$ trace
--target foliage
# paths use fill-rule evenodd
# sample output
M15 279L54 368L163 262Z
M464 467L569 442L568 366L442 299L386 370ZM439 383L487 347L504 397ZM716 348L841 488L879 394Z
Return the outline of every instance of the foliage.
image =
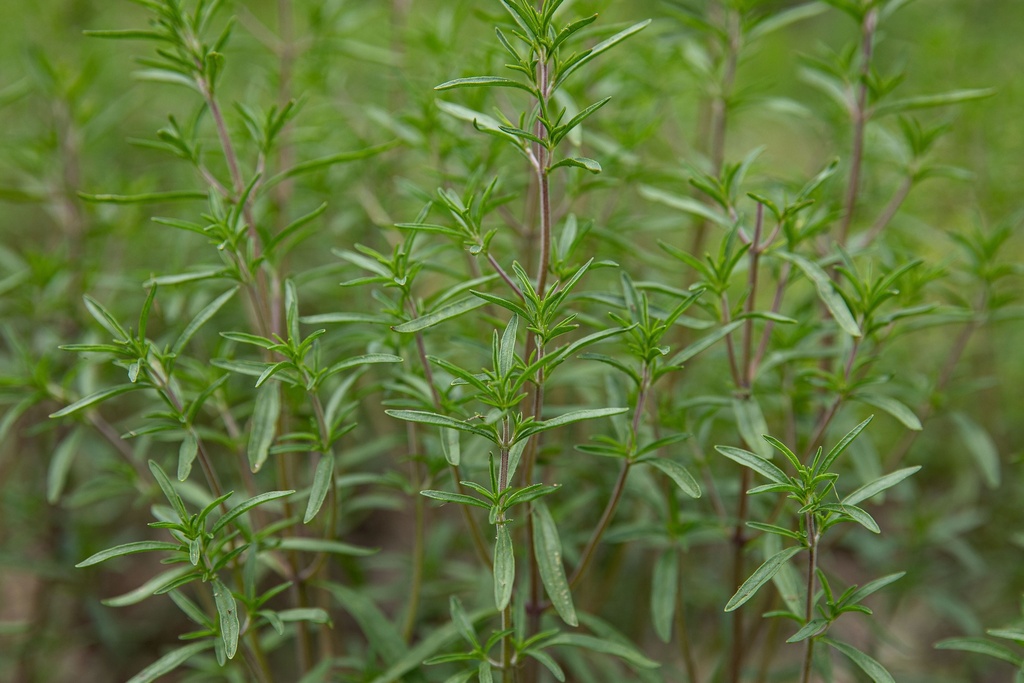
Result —
M4 478L3 593L26 596L1 612L0 679L59 680L85 660L95 680L370 681L837 680L837 666L873 680L962 680L967 671L1024 667L1014 647L975 636L1022 587L1008 559L1018 514L1016 394L1021 311L1014 170L982 171L976 159L1008 152L964 136L964 119L992 116L984 132L1011 119L990 60L947 84L945 50L903 43L932 12L939 28L957 24L958 10L896 0L761 1L671 0L647 6L603 0L359 2L152 0L52 3L4 11L31 29L23 78L0 82L5 151L0 171L6 237L0 252L0 474ZM927 651L937 646L991 656L953 659ZM987 634L1024 644L1014 625Z

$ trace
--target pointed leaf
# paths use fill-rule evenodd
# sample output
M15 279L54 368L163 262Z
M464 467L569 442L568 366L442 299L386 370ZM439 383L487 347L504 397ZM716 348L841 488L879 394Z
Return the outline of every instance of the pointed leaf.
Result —
M267 492L248 499L233 507L221 517L217 521L209 532L215 535L228 524L253 508L267 502L285 497L296 492L293 490Z
M201 641L194 642L171 651L161 657L131 678L127 683L149 683L172 671L187 661L193 656L211 648L214 644L213 640L206 639Z
M572 599L571 590L566 577L562 557L562 546L555 521L543 501L536 501L533 506L533 543L539 571L544 586L553 606L563 620L571 626L578 626L578 621Z
M734 611L746 602L766 583L794 556L804 549L802 547L794 546L783 550L775 554L762 564L740 587L728 602L725 608L726 612Z
M846 656L872 679L876 683L895 683L895 680L889 672L878 662L871 657L857 649L845 643L839 642L823 636L820 641L826 643Z
M572 167L584 169L594 174L598 174L602 172L602 167L596 160L584 157L573 157L563 159L548 167L548 171L561 167Z
M729 446L714 446L717 451L739 464L747 467L778 484L789 484L789 479L785 473L774 464L749 451Z
M513 591L515 575L515 563L511 535L505 523L497 524L497 533L493 564L494 597L496 606L499 611L504 610L508 605Z
M961 637L946 639L935 644L936 649L965 651L985 655L1006 662L1018 667L1024 667L1024 657L1020 656L1016 650L1009 646L977 637Z
M426 315L392 327L394 331L401 333L412 333L427 329L447 320L454 318L486 305L486 302L474 296L465 298L441 307Z
M311 537L289 537L281 540L278 545L279 549L301 551L317 553L324 553L360 557L372 555L378 552L378 549L358 546L338 541Z
M65 437L54 451L47 474L47 502L52 505L58 502L63 491L71 465L80 448L83 436L83 430L75 428Z
M198 440L193 430L187 431L179 449L177 476L179 481L186 481L190 473L193 462L197 456L198 452Z
M896 471L877 479L862 486L844 498L842 502L845 505L856 505L898 484L921 469L921 466L915 466Z
M156 551L181 551L182 545L174 543L151 541L140 541L119 545L97 553L75 565L78 568L88 567L114 558L137 553Z
M880 409L891 415L909 429L916 431L922 431L922 424L919 419L909 407L894 398L882 394L858 393L852 397L856 400Z
M677 607L676 602L679 580L679 558L677 550L673 548L667 548L659 557L654 566L651 587L651 599L650 606L653 623L657 636L665 643L669 643L671 639L673 621Z
M315 471L309 499L303 521L307 525L318 513L333 483L334 461L334 455L332 451L321 455Z
M261 388L257 396L255 403L247 448L248 462L253 473L259 472L267 458L277 430L277 424L280 414L280 388L278 384L273 383Z
M116 396L122 394L141 388L140 385L133 383L128 383L102 390L80 399L65 407L49 415L50 418L59 418L67 416Z
M998 451L994 442L988 432L980 425L962 412L953 412L951 417L962 441L974 459L989 488L996 489L1000 484L1000 460Z
M661 664L648 658L632 647L606 639L578 633L561 633L546 641L546 647L566 646L579 647L593 651L610 655L620 658L632 665L644 669L651 669L658 668Z
M239 633L239 623L235 599L230 590L218 579L214 578L212 582L212 589L219 618L220 634L224 645L226 657L231 660L236 655Z
M451 80L434 87L434 90L440 91L468 87L506 87L520 89L533 94L533 89L526 85L516 80L501 77L491 76L478 76Z
M799 255L780 251L776 252L779 257L796 265L815 286L819 297L828 309L836 323L846 332L854 337L861 337L862 333L846 303L836 290L832 281L826 272L815 263Z
M692 498L696 499L701 497L701 490L697 481L687 469L675 461L665 458L660 458L655 456L637 460L637 463L642 463L650 465L667 475L684 493Z
M206 306L196 315L176 340L171 349L171 354L180 355L187 343L206 322L210 319L231 299L238 289L237 287L233 287Z

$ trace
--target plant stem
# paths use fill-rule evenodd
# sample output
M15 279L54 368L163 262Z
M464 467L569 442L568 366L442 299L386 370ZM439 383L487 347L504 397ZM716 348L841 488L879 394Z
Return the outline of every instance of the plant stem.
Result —
M806 596L804 620L805 624L810 622L814 615L814 609L816 589L817 552L819 538L813 514L809 512L806 516L807 535L809 552L808 565L808 573L806 583ZM801 683L810 683L813 660L813 653L816 637L810 637L805 640L805 654L802 668Z
M867 104L869 89L868 82L870 75L875 36L880 12L875 6L866 13L861 26L862 33L860 74L856 100L851 112L853 127L853 137L851 155L851 168L843 204L843 214L838 233L837 241L840 246L846 246L849 230L855 211L859 190L864 151L864 136L867 123L870 115Z

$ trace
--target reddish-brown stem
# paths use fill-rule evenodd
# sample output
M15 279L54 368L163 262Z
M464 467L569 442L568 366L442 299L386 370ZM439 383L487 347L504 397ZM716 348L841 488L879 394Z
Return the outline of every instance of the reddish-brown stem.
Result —
M845 246L857 203L864 152L864 134L870 114L867 103L869 90L868 82L870 74L875 35L877 28L879 13L878 8L873 8L865 15L861 28L862 33L860 75L856 99L851 112L853 131L850 174L843 202L843 214L838 233L837 239L838 245Z

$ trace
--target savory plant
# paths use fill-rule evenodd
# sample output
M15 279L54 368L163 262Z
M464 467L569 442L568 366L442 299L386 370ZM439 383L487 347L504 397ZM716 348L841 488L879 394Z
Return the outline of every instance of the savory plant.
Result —
M947 163L962 158L950 112L994 94L990 89L927 90L928 74L901 67L888 46L915 7L903 0L832 0L782 5L751 0L674 0L642 7L599 0L347 3L138 0L85 17L88 50L135 55L142 96L123 94L124 66L111 58L76 78L47 50L31 51L32 79L0 89L0 104L48 113L0 170L0 199L48 216L60 239L21 234L0 251L4 346L0 353L0 428L9 526L3 543L47 562L26 569L30 618L8 622L15 646L0 656L0 678L60 678L61 663L45 656L67 629L76 651L93 648L98 678L279 681L835 681L837 665L877 682L941 676L943 669L926 657L904 662L892 647L977 630L964 586L982 571L1003 597L1014 581L995 561L985 522L1011 518L1007 416L984 378L1018 377L1021 370L992 350L1020 317L1014 219L964 229L970 172ZM943 639L939 648L983 652L1022 668L1017 652L982 638ZM1013 627L989 634L1021 641Z

